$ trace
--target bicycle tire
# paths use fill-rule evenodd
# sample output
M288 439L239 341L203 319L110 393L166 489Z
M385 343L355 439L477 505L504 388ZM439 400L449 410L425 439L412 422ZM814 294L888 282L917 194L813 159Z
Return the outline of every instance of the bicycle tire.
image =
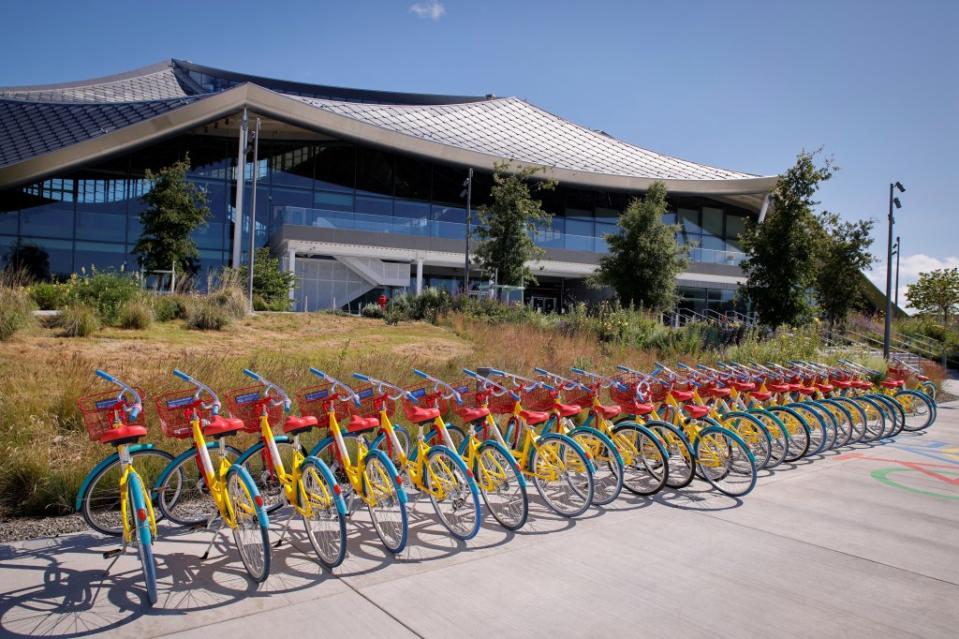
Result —
M866 436L860 441L869 442L881 439L886 428L886 408L879 402L868 396L857 396L854 400L862 406L865 406L864 410L867 419L866 426Z
M594 488L593 505L608 505L618 498L622 490L624 482L624 466L622 457L617 446L609 436L591 427L582 426L570 429L566 434L578 443L592 463Z
M866 423L867 419L865 411L853 398L841 396L832 399L837 403L846 407L847 411L850 416L851 432L850 438L846 445L855 444L861 442L866 433Z
M90 527L99 533L110 536L121 536L123 531L120 509L119 479L122 471L118 454L114 453L101 461L85 478L78 493L76 508ZM174 459L173 455L165 451L150 447L129 450L135 466L144 467L143 458L150 456L158 457L157 464L161 463L160 472ZM157 503L157 491L155 487L151 492L151 500L156 509ZM141 476L141 483L152 486L152 482L144 482Z
M667 451L669 467L666 486L674 489L678 489L688 486L692 481L696 473L695 457L692 451L692 447L685 435L679 428L668 422L657 420L651 420L642 424L655 434L660 443Z
M158 597L157 588L155 559L152 550L153 541L152 537L148 511L146 505L147 493L139 476L134 472L130 472L127 478L128 495L129 503L132 507L132 526L134 533L138 556L141 563L148 600L151 606L156 604Z
M811 441L811 433L809 425L801 414L787 406L771 406L766 410L775 415L784 414L786 419L779 419L785 425L789 439L789 447L784 461L791 463L797 461L805 456L809 449Z
M272 514L286 504L286 494L283 486L272 467L272 460L268 459L268 450L264 442L261 440L254 443L244 451L236 461L244 467L253 479L264 502L264 506L268 514ZM278 436L273 439L287 472L291 470L294 448L292 440L284 436Z
M218 515L217 507L211 496L199 468L196 456L196 447L191 447L171 461L159 479L156 488L158 508L165 518L175 524L188 527L206 523ZM231 446L226 446L226 451L235 459L240 457L241 451ZM207 450L219 449L219 442L207 442Z
M235 544L245 569L252 580L257 583L262 583L269 576L271 560L271 547L269 539L269 519L254 481L244 467L234 463L226 473L226 494L236 521L232 529Z
M465 541L472 539L478 533L482 520L479 492L471 473L459 455L445 445L437 445L431 447L427 453L427 466L424 473L424 481L428 491L429 498L440 521L455 538ZM445 498L439 500L434 492L437 487L441 490Z
M719 421L721 426L737 434L750 449L754 457L754 462L757 468L765 468L769 462L772 454L772 436L762 421L750 413L742 411L732 411L719 416ZM741 421L733 427L728 423L729 419L745 421L749 426L744 428ZM748 439L744 434L750 435Z
M567 436L554 433L549 433L540 437L530 456L530 472L534 485L549 509L560 515L569 518L579 516L587 510L592 503L594 489L591 465L585 453L575 441ZM561 499L567 497L568 506ZM571 471L571 466L576 468Z
M399 554L405 547L408 540L408 515L406 507L406 492L397 489L402 480L393 463L383 451L376 449L367 452L364 462L363 489L367 499L367 506L376 532L387 551L393 554Z
M903 407L905 418L903 429L909 432L917 432L925 429L932 425L935 419L937 410L936 405L934 400L924 393L912 390L903 390L894 395ZM925 414L915 408L914 402L916 402L925 408ZM908 403L904 403L899 397L908 397L913 399ZM918 418L910 422L910 417ZM908 407L909 411L905 412Z
M310 543L321 563L331 569L341 564L345 558L347 545L346 530L346 508L331 470L322 461L315 457L308 457L302 462L297 490L299 505L305 511L300 513ZM308 508L303 502L308 501Z
M876 401L883 405L885 410L887 419L886 423L888 427L883 433L882 439L895 437L901 431L904 424L905 416L901 406L889 396L882 393L875 393L870 396Z
M632 422L622 422L612 428L612 439L619 449L624 465L623 487L634 494L645 496L657 493L669 482L669 454L657 436L646 427Z
M742 497L752 491L756 484L757 476L755 460L748 446L737 434L719 426L708 426L700 432L694 443L694 450L697 460L697 467L701 469L705 480L721 493L734 497ZM745 482L737 484L731 482L719 483L733 476L746 476ZM714 473L714 471L721 463L722 469Z
M853 416L845 406L833 398L820 399L820 404L824 406L834 415L837 426L837 433L833 448L841 448L849 444L853 436L854 429L853 422Z
M762 421L771 439L770 459L765 466L767 468L774 468L780 465L785 459L788 454L789 446L789 433L784 423L775 414L764 408L749 408L747 412Z
M809 406L804 402L795 402L786 406L804 417L806 423L809 429L809 448L805 454L809 456L814 456L822 452L825 446L828 436L828 427L820 412Z
M529 508L526 483L521 471L513 456L496 440L487 440L479 445L473 469L474 477L489 511L500 525L509 530L518 530L527 522Z

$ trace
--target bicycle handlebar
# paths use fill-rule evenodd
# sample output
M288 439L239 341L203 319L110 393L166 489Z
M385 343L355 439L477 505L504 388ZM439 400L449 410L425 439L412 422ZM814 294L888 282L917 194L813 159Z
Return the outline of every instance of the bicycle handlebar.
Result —
M469 376L478 380L491 387L499 389L502 392L496 395L499 396L509 393L513 400L519 402L520 398L518 394L495 381L487 377L467 368L462 368L463 372ZM495 372L502 374L501 370ZM491 373L494 369L490 369Z
M355 371L352 376L357 379L371 384L376 386L379 393L383 394L384 388L391 388L400 392L395 396L387 394L394 401L405 396L409 401L416 401L416 398L408 391L396 385Z
M124 394L129 394L133 401L132 405L128 407L124 405L124 409L130 417L131 420L135 420L143 410L142 399L137 391L132 387L126 384L112 375L100 369L96 369L96 375L109 382L113 383L121 389L118 400L122 398Z
M434 390L438 390L441 385L446 388L452 393L448 396L444 394L443 397L447 399L454 398L458 404L463 404L464 402L460 393L453 386L446 382L430 375L418 369L414 368L413 371L418 376L434 383Z
M534 367L534 371L551 379L558 382L563 386L567 388L574 388L578 387L587 390L592 390L577 380L572 380L551 372L543 368Z
M221 403L216 393L208 386L192 377L186 373L178 369L174 369L173 374L180 379L189 383L197 388L197 392L194 397L199 401L201 398L201 393L206 392L212 400L209 406L203 405L204 408L210 408L213 415L218 415L221 408Z
M309 371L313 374L322 379L331 383L331 390L334 390L338 387L344 390L348 398L352 400L357 407L361 407L361 399L351 387L341 382L335 378L314 367L310 367Z
M244 369L243 373L265 386L264 395L269 399L271 390L276 392L280 397L273 400L273 405L278 405L282 404L286 413L291 412L292 402L287 393L276 384L271 382L262 376L249 369Z

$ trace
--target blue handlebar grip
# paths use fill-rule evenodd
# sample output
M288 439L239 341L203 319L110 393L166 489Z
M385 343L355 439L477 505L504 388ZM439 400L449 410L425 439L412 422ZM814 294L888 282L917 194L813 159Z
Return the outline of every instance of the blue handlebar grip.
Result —
M586 371L582 369L576 367L572 367L571 370L573 373L581 375L585 375Z
M657 368L665 369L666 368L665 365L657 361L656 360L655 364Z
M185 381L189 382L193 381L191 377L187 374L183 372L178 369L173 369L173 375Z
M309 370L311 373L319 377L324 379L326 378L326 374L322 371L313 367L310 367Z
M430 376L424 372L418 369L414 368L413 371L416 375L423 378L428 379L430 378Z
M630 372L631 370L630 368L624 365L617 365L617 369L626 372Z
M519 400L520 402L520 398L518 394L512 391L510 391L510 394L513 400L518 402Z
M467 368L462 368L463 372L469 376L474 378L478 376L477 373Z
M96 375L107 381L114 382L116 381L114 377L108 373L102 370L98 369L96 371Z
M555 387L549 384L545 383L541 383L543 387L550 391L555 391L556 389Z
M139 415L140 414L140 410L138 408L134 407L130 412L130 417L131 421L135 421Z
M406 391L406 395L408 400L413 402L416 403L417 401L416 395L415 397L412 392Z
M677 362L678 367L685 369L689 369L690 367L684 363L682 362Z
M502 376L506 376L505 372L501 370L493 368L491 368L490 371L492 374Z
M355 378L362 381L369 381L369 377L361 373L355 372L351 375Z
M536 367L534 367L534 371L540 374L545 375L550 375L550 373L546 370L542 368Z
M244 369L243 373L255 380L259 381L261 380L260 376L251 370L249 369Z

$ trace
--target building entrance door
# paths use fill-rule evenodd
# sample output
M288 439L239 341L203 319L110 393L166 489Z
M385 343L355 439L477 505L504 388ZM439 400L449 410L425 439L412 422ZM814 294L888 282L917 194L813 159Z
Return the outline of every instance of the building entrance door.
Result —
M530 296L530 304L534 310L537 310L543 313L551 313L556 311L557 305L557 298L553 297L537 296Z

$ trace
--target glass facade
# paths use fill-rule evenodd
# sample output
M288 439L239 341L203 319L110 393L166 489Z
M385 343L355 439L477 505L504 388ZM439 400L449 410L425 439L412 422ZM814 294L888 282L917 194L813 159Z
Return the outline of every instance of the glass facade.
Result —
M188 178L207 194L210 222L194 234L200 253L200 282L208 272L229 263L233 230L233 204L235 197L235 139L193 134L187 135L72 173L0 193L0 260L7 262L32 255L34 260L46 259L46 273L62 277L92 266L136 268L136 258L131 252L141 232L138 217L144 206L140 199L150 187L144 176L147 168L155 170L189 154L192 165ZM266 245L272 232L284 224L460 239L465 236L466 206L460 195L467 170L365 146L335 141L261 141L257 184L256 245ZM535 242L545 248L601 253L606 251L605 235L617 232L616 219L635 193L600 192L560 185L556 190L538 194L554 221L534 234ZM682 225L677 239L690 247L691 261L737 265L742 256L737 240L748 212L703 199L670 198L671 211L663 219ZM473 205L476 209L488 200L492 180L490 174L478 171L474 175ZM242 247L245 254L250 230L244 223ZM253 167L248 161L243 174L252 179Z

